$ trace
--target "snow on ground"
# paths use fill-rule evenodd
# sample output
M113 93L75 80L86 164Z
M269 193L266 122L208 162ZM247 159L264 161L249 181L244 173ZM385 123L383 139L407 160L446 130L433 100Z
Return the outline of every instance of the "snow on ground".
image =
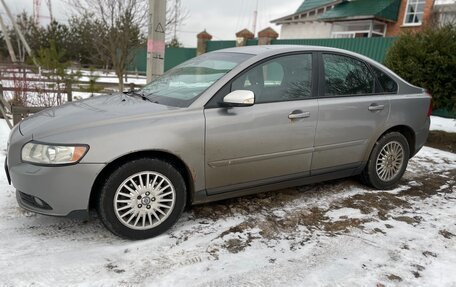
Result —
M456 286L456 154L425 147L411 162L404 178L396 189L387 191L373 191L351 178L197 206L185 212L177 225L165 234L153 239L134 242L120 239L110 234L94 215L89 222L37 215L20 209L15 200L14 189L7 184L2 170L0 174L0 286L193 286ZM0 161L4 160L8 128L0 121Z
M142 76L135 76L129 75L126 80L124 77L124 84L127 85L133 83L137 85L145 85L147 81L146 77ZM117 77L110 77L102 76L96 79L97 84L98 83L110 83L117 84L119 81ZM89 82L90 78L87 76L83 76L78 79L81 82Z
M431 116L431 123L430 130L438 130L447 132L452 133L456 133L456 119L444 118L443 117Z

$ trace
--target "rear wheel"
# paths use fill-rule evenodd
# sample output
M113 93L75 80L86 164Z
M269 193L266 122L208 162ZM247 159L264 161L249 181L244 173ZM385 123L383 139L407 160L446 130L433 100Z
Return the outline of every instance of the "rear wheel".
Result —
M103 223L110 231L119 236L130 239L144 239L156 236L170 228L179 218L184 208L186 200L186 187L182 176L176 168L169 163L158 159L143 158L126 163L119 168L108 177L101 191L98 206L98 212Z
M398 183L406 170L410 153L410 149L407 140L401 133L395 132L391 132L381 137L375 145L372 151L368 162L361 176L363 181L367 184L378 189L389 189Z

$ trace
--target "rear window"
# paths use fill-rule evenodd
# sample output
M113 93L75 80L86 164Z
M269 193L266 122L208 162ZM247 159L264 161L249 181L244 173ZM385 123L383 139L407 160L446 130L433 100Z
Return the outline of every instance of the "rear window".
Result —
M389 93L397 93L398 87L397 83L390 77L385 73L379 69L375 67L372 67L376 76L382 87L384 92Z
M358 95L365 95L374 94L375 80L365 63L351 57L333 54L323 54L323 58L325 78L325 96L335 96Z

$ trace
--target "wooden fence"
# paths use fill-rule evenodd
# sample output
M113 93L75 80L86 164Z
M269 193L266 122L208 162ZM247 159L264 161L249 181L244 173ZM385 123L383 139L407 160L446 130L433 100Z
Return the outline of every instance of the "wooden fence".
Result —
M66 98L67 103L73 101L73 96L75 92L91 93L88 88L90 83L78 80L65 83L58 79L52 78L51 72L47 71L41 71L40 78L29 66L10 64L0 64L0 115L5 119L9 127L11 128L23 119L32 114L50 107L51 106L25 106L14 99L7 99L4 92L9 92L13 93L13 98L18 94L25 94L29 93L42 94L48 94L59 99ZM96 81L96 90L91 92L98 94L106 94L114 92L118 90L118 82L110 82ZM142 85L131 83L126 85L127 89L132 90L142 87ZM118 77L103 75L102 78L116 78ZM58 105L66 101L58 100L54 102ZM9 82L8 86L1 84L2 81ZM135 75L128 75L128 77L135 77Z

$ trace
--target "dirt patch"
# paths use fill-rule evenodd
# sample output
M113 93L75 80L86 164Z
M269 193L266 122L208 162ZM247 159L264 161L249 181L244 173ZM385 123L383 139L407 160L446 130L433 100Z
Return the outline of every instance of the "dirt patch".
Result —
M397 217L393 217L394 220L404 222L411 225L415 225L421 222L421 218L416 216L415 217L403 216L399 216Z
M412 267L416 269L411 271L411 272L414 276L416 278L422 277L421 276L420 272L425 270L425 267L417 264L413 264Z
M452 233L446 230L441 230L440 229L439 234L448 239L452 239L451 238L456 236L456 235L455 235Z
M384 235L386 235L386 231L385 233L382 229L378 228L374 228L374 232L376 233L380 233Z
M385 192L374 192L372 193L357 194L353 196L342 201L338 206L339 208L344 207L358 209L364 214L368 214L372 213L376 211L380 219L384 220L388 219L388 211L397 208L410 208L411 205L407 201L400 198L393 194Z
M398 196L410 196L423 198L423 199L434 195L438 193L446 192L450 193L454 191L453 190L455 182L447 180L450 178L456 178L456 170L449 170L444 173L440 173L430 174L421 180L419 185L408 185L411 187L408 189L400 192ZM402 179L402 184L408 184ZM445 184L446 188L442 188Z
M391 281L395 281L400 282L402 281L402 278L394 274L391 274L386 277Z
M231 253L238 253L244 250L249 244L239 239L230 239L224 244L224 248L226 249Z
M199 205L192 207L192 213L197 218L209 218L215 220L222 218L230 217L234 214L246 215L257 214L269 214L271 210L281 207L302 196L303 196L303 192L299 191L297 187L292 189L287 189L279 191L274 191L236 198L229 199L217 202Z
M238 253L250 246L256 240L270 244L276 240L290 240L290 248L295 249L306 244L314 236L318 236L322 233L329 236L337 236L353 229L363 229L366 222L382 220L394 220L413 225L419 224L423 218L407 214L413 214L411 197L426 198L441 193L452 193L456 182L451 179L456 178L456 170L413 175L407 179L403 179L399 184L407 188L396 193L392 192L371 190L362 187L364 192L335 200L324 206L313 204L314 199L322 198L353 189L360 183L351 179L339 180L243 197L192 207L192 214L203 225L212 220L216 221L225 218L240 216L247 218L241 223L220 231L220 235L215 238L221 241L215 241L210 249L216 256L221 248L231 253ZM357 219L349 216L341 216L337 219L330 218L326 213L343 208L358 209L364 215ZM379 234L387 235L387 230L395 227L385 223L385 229L376 228L372 231ZM441 235L447 238L455 235L448 232L440 231ZM309 200L309 204L295 206L296 202ZM403 213L398 215L395 209L401 209ZM424 256L433 256L428 253L423 253ZM400 248L408 249L407 245Z
M437 254L433 252L429 251L424 251L422 254L426 257L432 257L436 258L437 256Z
M120 273L124 273L126 271L123 269L119 269L117 265L114 265L113 263L109 263L105 265L105 267L106 269L114 272L120 274Z
M368 221L354 218L348 218L336 221L332 221L325 215L328 210L314 207L309 210L296 210L290 213L286 213L280 218L270 215L263 218L251 218L222 232L218 238L223 238L228 235L244 235L238 238L227 240L223 246L224 248L233 253L241 251L251 244L252 241L261 237L251 234L250 230L255 229L259 229L259 235L266 240L271 240L288 239L293 240L297 238L297 234L303 230L299 227L305 227L306 232L310 236L316 231L325 231L328 235L333 236L341 232L347 232L352 228L363 228L362 224ZM307 241L303 238L299 239L303 242ZM243 238L246 234L248 238Z
M456 153L456 133L449 133L442 131L430 131L426 144L426 146L428 146L439 149L447 151L454 153Z
M332 235L336 234L339 232L347 232L352 228L358 228L362 229L363 228L362 224L367 221L364 220L358 219L344 219L346 220L341 220L333 222L323 222L324 230L328 232Z

